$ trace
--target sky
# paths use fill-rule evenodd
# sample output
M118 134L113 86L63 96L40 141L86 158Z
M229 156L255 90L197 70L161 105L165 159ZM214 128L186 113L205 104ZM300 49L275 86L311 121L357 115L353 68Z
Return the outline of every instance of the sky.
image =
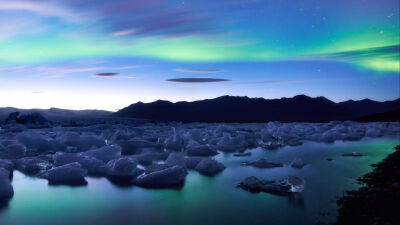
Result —
M324 96L336 102L368 98L381 101L399 98L400 72L400 53L399 0L305 0L299 1L285 0L115 0L0 0L0 107L36 108L101 109L115 111L138 101L149 102L160 99L172 101L192 101L227 95L272 98L291 97L303 93L312 97Z

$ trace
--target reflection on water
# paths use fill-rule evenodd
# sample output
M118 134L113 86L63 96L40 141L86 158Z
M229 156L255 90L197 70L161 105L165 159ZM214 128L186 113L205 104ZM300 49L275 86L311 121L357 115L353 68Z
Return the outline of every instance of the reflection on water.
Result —
M189 172L184 187L179 190L150 190L137 187L122 187L114 185L105 178L88 178L88 185L84 187L48 186L47 181L26 176L18 172L14 172L13 184L15 193L13 197L0 213L0 224L20 225L25 224L138 224L189 224L193 225L222 224L315 224L317 220L330 221L335 217L336 197L342 195L344 190L358 187L355 179L372 169L369 165L379 161L392 151L392 147L399 143L395 138L368 140L357 142L337 142L333 144L306 143L302 146L292 147L286 147L280 150L268 151L257 149L252 150L253 154L249 157L234 157L230 154L220 154L215 157L228 167L224 172L212 178L203 176L193 171ZM307 182L304 191L287 196L276 196L265 193L253 194L235 187L237 183L249 176L255 176L261 179L272 180L284 180L289 174L304 178ZM241 162L260 158L265 157L274 162L281 162L285 164L283 168L262 169L240 166ZM307 164L302 170L295 169L288 166L295 157L301 157ZM366 156L360 157L342 157L341 154L358 151ZM332 162L326 159L333 158Z
M301 193L292 193L288 196L289 202L290 203L294 205L294 206L301 207L301 208L304 207L304 199Z

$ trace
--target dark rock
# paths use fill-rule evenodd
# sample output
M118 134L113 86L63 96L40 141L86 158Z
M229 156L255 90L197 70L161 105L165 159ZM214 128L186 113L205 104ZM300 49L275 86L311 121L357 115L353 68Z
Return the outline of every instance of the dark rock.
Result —
M283 167L283 164L281 163L277 163L271 162L265 159L266 158L262 158L257 160L249 162L243 162L242 165L249 166L251 166L259 168L270 168L279 167Z
M399 182L400 172L400 151L394 151L379 163L376 166L372 172L366 174L360 178L358 178L361 187L357 190L346 191L345 195L337 201L338 207L338 215L335 224L339 225L368 224L399 224L400 218L399 210L397 206L400 200Z
M213 159L209 158L205 158L199 162L195 168L195 170L204 175L210 176L214 176L219 173L223 171L226 167L226 166L219 162Z
M330 158L327 158L328 161L332 161L334 159Z
M133 182L136 185L141 187L150 188L178 188L183 186L184 182L184 180L187 174L186 169L180 166L173 166L163 170L157 171L137 177Z
M68 164L62 166L56 167L45 172L41 177L46 179L48 180L50 185L70 185L75 186L84 185L88 184L84 177L87 173L87 170L82 168L80 164L76 162Z
M397 181L393 183L392 186L397 189L400 189L400 181Z

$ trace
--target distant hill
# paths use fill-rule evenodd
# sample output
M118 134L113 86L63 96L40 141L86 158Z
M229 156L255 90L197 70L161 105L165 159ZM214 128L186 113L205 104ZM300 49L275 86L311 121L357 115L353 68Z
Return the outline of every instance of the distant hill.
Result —
M381 122L388 121L386 122L393 121L400 121L400 106L398 109L391 111L380 113L376 113L358 118L357 121L362 122Z
M135 118L170 121L195 122L254 122L273 121L292 122L296 121L301 122L310 122L340 120L354 120L363 116L375 113L379 113L393 110L399 107L400 103L400 99L392 101L381 102L373 101L368 99L357 101L349 101L337 103L323 97L312 98L304 95L298 95L292 98L270 99L227 96L191 102L178 102L174 103L160 100L150 103L146 103L138 102L120 110L112 115L116 117Z
M343 102L338 103L338 105L343 107L348 110L352 113L359 116L364 116L378 113L392 111L396 109L400 108L400 99L399 99L392 101L379 102L368 99L362 99L364 100L357 101L351 100Z
M3 107L5 108L0 108L0 120L3 120L8 117L9 114L17 111L25 114L34 112L38 112L42 114L44 116L48 118L85 118L102 117L106 117L112 114L112 112L101 110L71 110L55 108L45 109L21 109L10 107Z

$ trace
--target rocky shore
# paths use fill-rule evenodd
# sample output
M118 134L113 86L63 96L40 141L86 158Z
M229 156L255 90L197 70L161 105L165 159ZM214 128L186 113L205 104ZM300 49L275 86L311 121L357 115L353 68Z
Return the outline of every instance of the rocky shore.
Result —
M399 201L400 203L400 145L394 147L395 151L389 155L383 161L378 164L373 164L374 170L360 178L357 180L364 186L359 189L354 191L347 191L345 195L337 201L339 207L338 210L338 217L335 224L340 225L352 225L357 224L370 225L393 225L400 224Z

